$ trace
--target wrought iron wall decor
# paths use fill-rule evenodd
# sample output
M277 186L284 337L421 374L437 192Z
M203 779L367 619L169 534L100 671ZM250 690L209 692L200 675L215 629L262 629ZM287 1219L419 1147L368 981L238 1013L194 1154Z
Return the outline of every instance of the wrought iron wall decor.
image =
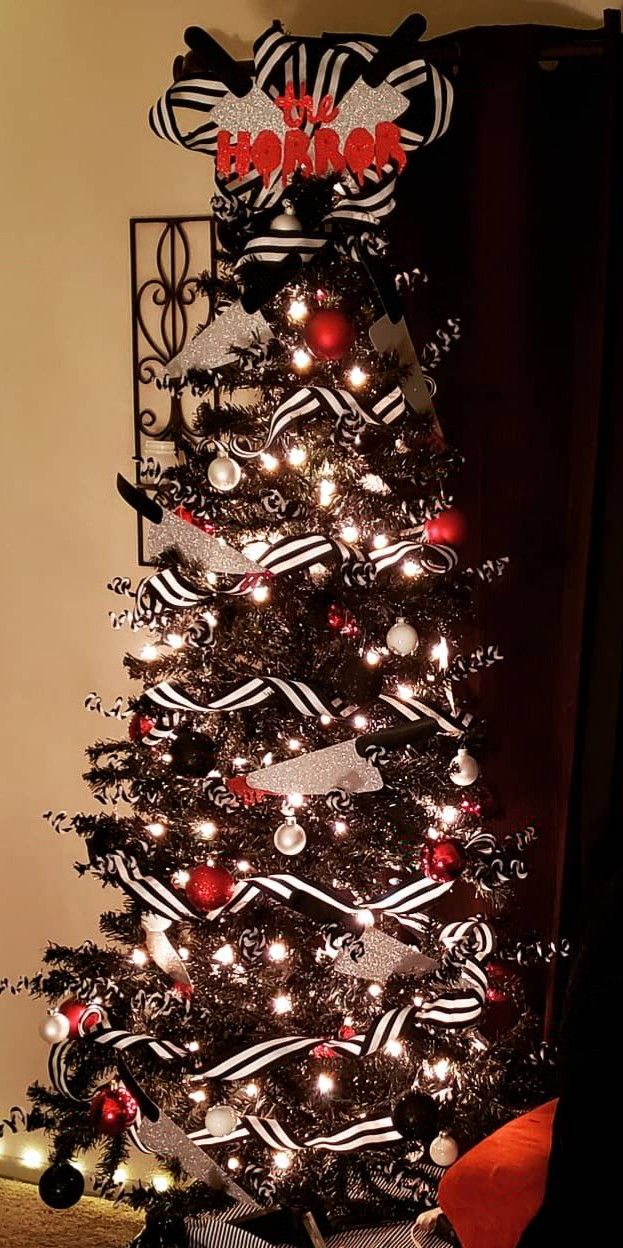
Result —
M175 462L176 444L182 431L191 429L194 407L192 395L186 391L182 396L157 388L156 377L206 319L206 299L197 295L195 279L203 271L213 272L215 264L215 241L213 220L208 216L175 217L137 217L130 220L134 434L135 480L139 488L153 489L162 470ZM138 558L141 565L150 561L145 558L142 521L138 519Z

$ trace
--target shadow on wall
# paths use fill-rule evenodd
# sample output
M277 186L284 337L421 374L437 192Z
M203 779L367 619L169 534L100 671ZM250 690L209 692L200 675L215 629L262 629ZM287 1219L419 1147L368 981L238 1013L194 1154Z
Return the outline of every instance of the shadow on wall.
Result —
M258 33L271 23L277 12L286 30L301 34L316 35L325 31L339 30L357 33L390 33L407 15L420 10L412 0L391 0L383 6L382 15L377 0L340 0L337 7L334 0L317 0L311 9L299 0L276 0L254 0ZM590 14L572 6L548 2L544 0L445 0L437 4L430 1L421 5L427 19L427 36L432 37L469 26L531 23L589 28L602 24L602 9L598 2L592 5L594 12ZM235 35L223 32L208 23L209 32L238 60L248 57L250 50L249 44Z

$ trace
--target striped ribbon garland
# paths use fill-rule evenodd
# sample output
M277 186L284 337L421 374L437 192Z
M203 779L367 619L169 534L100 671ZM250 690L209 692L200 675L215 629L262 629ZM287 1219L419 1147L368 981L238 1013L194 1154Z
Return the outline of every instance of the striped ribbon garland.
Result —
M300 418L322 412L333 416L338 420L345 418L353 418L355 431L359 432L366 424L374 426L389 425L406 414L407 406L401 389L397 386L372 405L371 411L367 412L355 397L346 389L316 386L301 388L281 403L273 414L266 437L261 446L255 449L248 445L248 439L233 438L229 445L229 452L237 459L252 460L269 451L277 439L281 436Z

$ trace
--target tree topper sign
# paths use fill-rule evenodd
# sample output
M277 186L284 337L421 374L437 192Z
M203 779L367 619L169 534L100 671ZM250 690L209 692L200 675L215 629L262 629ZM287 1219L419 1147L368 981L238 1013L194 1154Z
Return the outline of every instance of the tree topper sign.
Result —
M329 124L338 119L341 111L330 94L322 95L316 107L303 82L297 95L293 82L289 81L274 103L282 115L283 137L274 129L262 128L253 138L251 130L239 130L234 138L228 129L219 130L216 142L216 164L218 174L227 179L235 171L241 178L253 170L261 175L264 185L268 186L274 173L280 169L282 185L286 185L292 174L299 169L306 175L325 176L330 173L342 173L347 167L363 185L365 171L372 168L378 173L394 165L399 173L406 164L407 157L401 141L401 129L392 121L377 121L373 131L360 125L341 133Z

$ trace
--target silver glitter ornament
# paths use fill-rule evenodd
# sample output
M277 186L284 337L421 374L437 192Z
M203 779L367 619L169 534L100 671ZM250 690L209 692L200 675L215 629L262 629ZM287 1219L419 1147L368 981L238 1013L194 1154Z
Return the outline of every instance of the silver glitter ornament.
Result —
M420 977L435 969L438 963L415 948L408 946L381 931L373 927L364 932L360 938L340 951L334 962L335 969L344 975L376 981L384 982L393 974L409 975L415 977Z
M241 477L241 469L237 461L232 459L224 452L219 452L217 456L208 466L207 474L209 483L220 492L228 492L237 486Z
M235 1131L238 1121L236 1113L229 1105L222 1104L209 1107L205 1115L205 1124L206 1128L213 1136L222 1137L230 1135Z
M274 844L277 850L286 856L294 856L303 851L307 842L307 837L304 829L292 818L279 825L274 834Z
M272 330L260 312L247 313L239 300L233 303L199 334L189 342L177 356L167 364L164 373L172 378L184 378L189 370L214 370L236 360L236 355L231 349L233 345L239 348L247 347L256 341L267 343L273 336Z
M386 635L386 644L393 653L403 656L413 653L418 649L419 639L416 629L406 621L403 617L399 617L395 624L389 629Z
M70 1027L70 1020L61 1013L54 1013L46 1016L39 1025L39 1035L45 1042L51 1045L62 1043L69 1037Z
M247 782L252 787L280 794L297 792L305 794L325 794L336 787L354 793L379 791L383 786L381 774L377 768L356 752L357 737L346 741L248 774Z
M222 538L217 538L171 512L166 511L160 524L149 524L147 537L148 551L152 558L171 546L175 546L179 552L189 560L200 565L203 571L227 574L239 573L244 574L261 572L261 568L244 554L230 546Z

